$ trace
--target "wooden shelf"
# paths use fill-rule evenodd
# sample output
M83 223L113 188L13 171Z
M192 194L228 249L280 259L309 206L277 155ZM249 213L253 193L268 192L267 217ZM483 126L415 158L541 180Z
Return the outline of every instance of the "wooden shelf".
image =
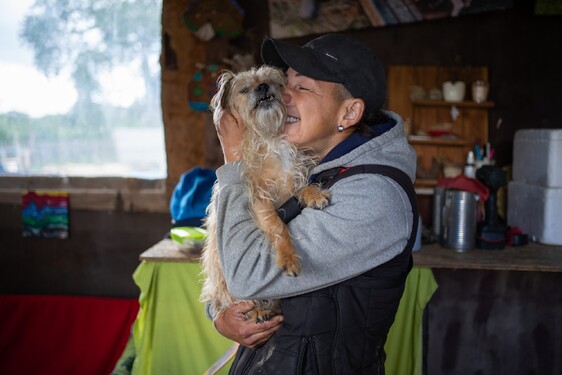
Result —
M439 106L448 107L455 106L461 108L493 108L496 103L489 101L478 103L471 101L453 102L449 102L441 100L418 100L411 103L415 106L419 106L434 107Z
M489 140L489 112L496 104L492 101L478 103L473 101L468 90L465 102L450 102L442 100L411 100L412 87L420 87L426 92L441 87L443 82L451 80L460 80L468 84L477 80L488 81L488 70L486 66L474 67L456 67L399 65L388 67L388 108L397 113L410 124L408 141L417 152L417 177L415 186L418 191L426 191L437 186L437 180L423 177L440 177L445 175L445 166L450 164L460 167L465 164L467 155L473 148L475 144L486 144ZM428 205L422 213L426 216L431 217L432 208ZM437 138L437 129L448 130L447 134Z
M461 139L453 140L449 139L445 139L437 137L427 137L423 136L423 138L419 136L408 136L408 140L410 144L415 145L426 145L449 146L453 146L462 147L471 146L471 143L465 140Z
M437 186L438 182L438 180L436 179L430 179L416 178L415 183L416 188L433 187Z

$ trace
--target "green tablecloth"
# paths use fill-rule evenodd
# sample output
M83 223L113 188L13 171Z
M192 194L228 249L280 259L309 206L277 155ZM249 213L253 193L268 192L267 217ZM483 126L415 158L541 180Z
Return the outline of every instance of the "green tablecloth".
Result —
M198 263L174 262L152 262L142 261L132 277L141 290L139 299L140 307L139 314L133 328L133 333L136 355L131 374L140 375L173 375L202 374L232 343L220 335L206 316L203 304L199 302L201 286L201 269Z
M180 375L202 374L232 343L217 333L212 324L206 317L203 304L198 301L201 287L201 270L198 263L178 262L157 262L144 260L136 270L132 277L141 290L139 299L140 309L133 330L133 339L126 348L119 362L134 360L131 373L135 375ZM391 328L385 348L387 353L386 370L387 375L422 375L422 317L424 308L438 286L430 269L414 267L408 276L405 292L400 304L394 325ZM219 374L226 374L228 369L223 369ZM114 370L114 374L124 374Z
M394 323L390 329L385 348L387 354L387 358L385 362L386 375L422 375L423 354L422 353L422 324L423 312L426 305L437 288L437 284L433 276L431 269L425 268L414 267L409 274L406 282L405 291L400 303Z

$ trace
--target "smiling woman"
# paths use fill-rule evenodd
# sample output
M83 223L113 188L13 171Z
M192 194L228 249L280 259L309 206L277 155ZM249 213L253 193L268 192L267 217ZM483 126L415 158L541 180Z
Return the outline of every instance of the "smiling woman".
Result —
M0 174L103 176L162 178L166 176L165 149L159 90L160 70L158 59L160 51L160 19L162 0L125 0L92 6L87 2L75 2L69 7L66 1L59 0L51 1L42 0L10 2L2 0L1 35L2 48L0 55Z

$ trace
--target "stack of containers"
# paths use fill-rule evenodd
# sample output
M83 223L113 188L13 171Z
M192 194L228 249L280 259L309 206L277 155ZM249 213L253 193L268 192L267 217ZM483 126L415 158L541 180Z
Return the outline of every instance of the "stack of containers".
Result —
M513 180L508 183L508 224L513 227L519 227L523 232L528 234L531 240L548 245L562 245L562 129L523 129L516 132L514 141L513 154Z

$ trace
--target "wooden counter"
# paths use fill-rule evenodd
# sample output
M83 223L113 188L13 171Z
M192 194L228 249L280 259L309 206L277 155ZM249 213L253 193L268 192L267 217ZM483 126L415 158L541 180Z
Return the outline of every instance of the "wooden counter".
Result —
M421 250L413 253L414 261L415 266L435 268L460 269L495 270L522 271L562 272L562 246L548 246L535 243L529 243L528 245L517 247L507 247L501 250L487 250L477 249L466 252L457 252L434 243L434 244L422 246Z
M181 249L177 243L170 239L163 239L139 255L140 260L152 261L175 262L198 262L200 255L200 249Z
M549 246L532 243L519 247L507 247L502 250L485 250L477 249L467 252L457 252L434 243L430 245L424 245L421 250L413 253L415 266L434 268L461 269L494 270L523 271L558 272L562 272L562 246ZM169 239L164 239L145 251L140 256L140 260L176 262L197 262L201 254L196 250L181 250L177 244Z

